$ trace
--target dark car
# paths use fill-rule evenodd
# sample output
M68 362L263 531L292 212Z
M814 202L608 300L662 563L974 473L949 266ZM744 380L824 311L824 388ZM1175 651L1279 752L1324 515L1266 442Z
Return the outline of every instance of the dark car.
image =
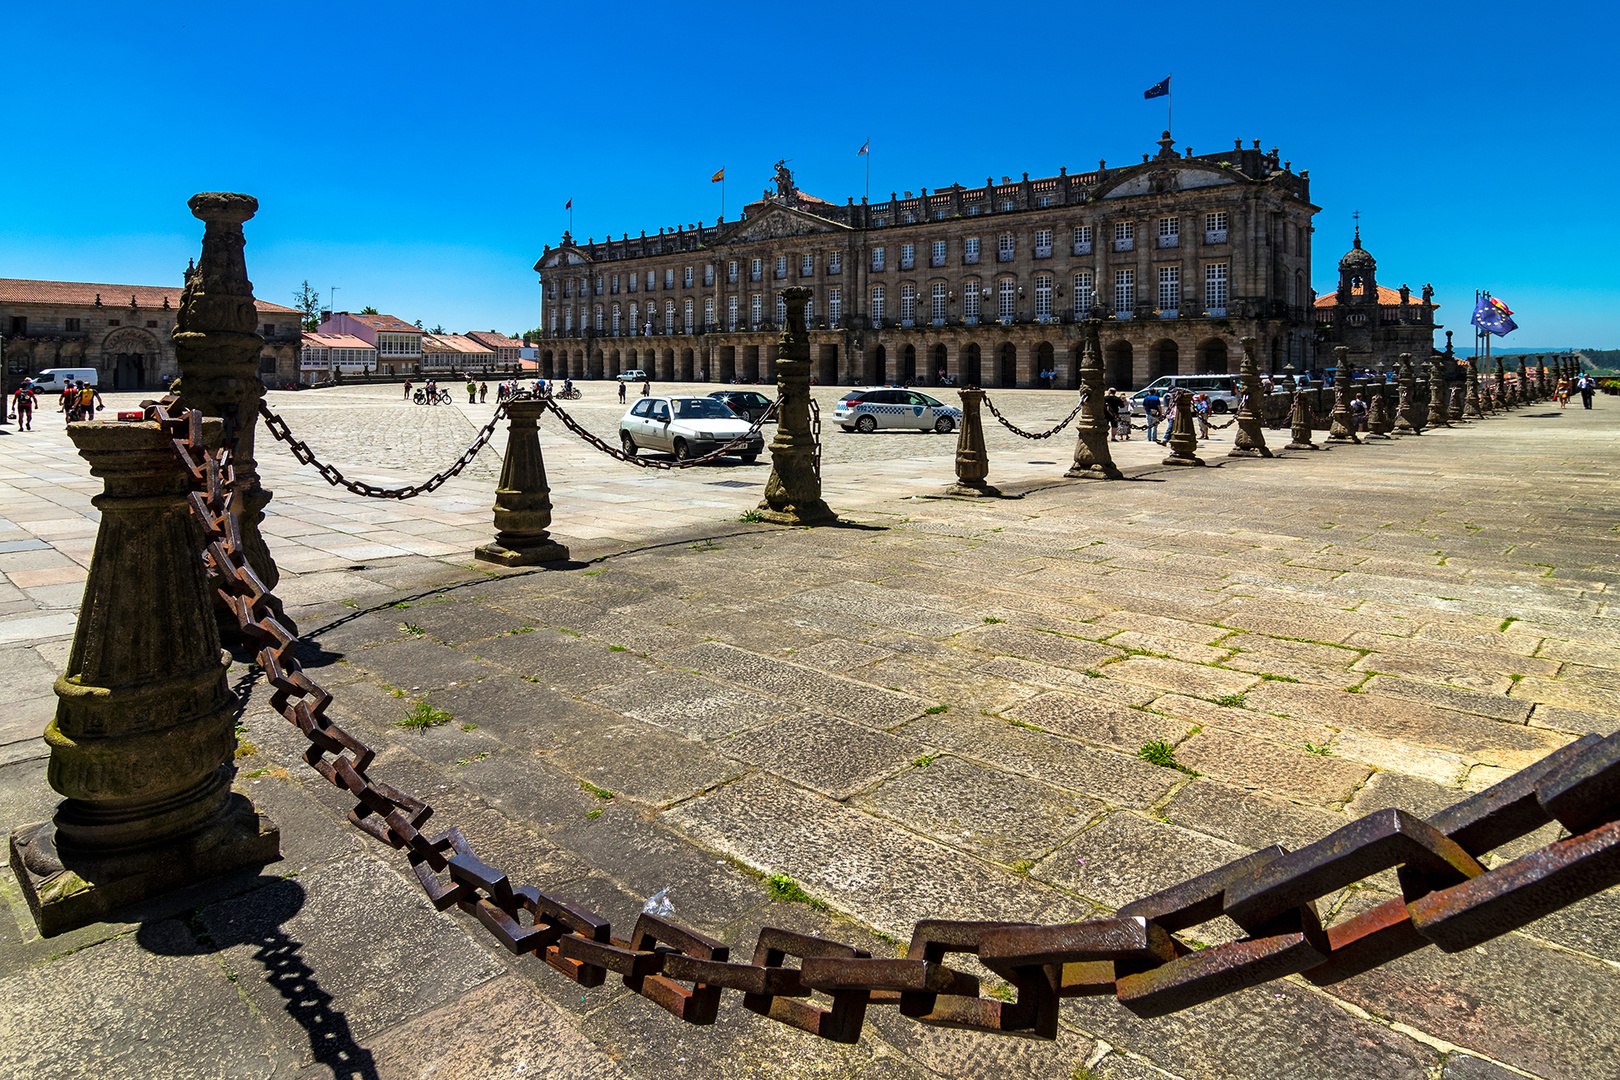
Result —
M726 405L735 413L752 424L766 415L773 403L771 399L756 391L723 390L710 393L709 397L720 401Z

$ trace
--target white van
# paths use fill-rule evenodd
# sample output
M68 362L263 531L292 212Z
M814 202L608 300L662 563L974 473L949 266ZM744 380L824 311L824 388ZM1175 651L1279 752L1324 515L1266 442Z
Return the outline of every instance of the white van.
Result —
M86 367L44 369L33 377L35 388L43 393L59 392L65 389L69 380L86 383L93 387L98 386L98 369Z
M1240 402L1239 375L1204 374L1194 375L1163 376L1155 380L1147 387L1131 395L1128 399L1131 412L1135 415L1143 415L1142 399L1151 391L1162 399L1171 389L1184 389L1196 394L1207 394L1210 401L1210 411L1215 414L1224 414L1236 410Z

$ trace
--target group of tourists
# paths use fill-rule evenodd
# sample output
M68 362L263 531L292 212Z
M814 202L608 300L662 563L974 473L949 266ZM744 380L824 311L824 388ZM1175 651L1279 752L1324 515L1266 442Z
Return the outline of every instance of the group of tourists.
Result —
M1597 386L1596 380L1588 373L1582 372L1572 380L1567 376L1560 379L1556 388L1556 395L1561 408L1566 408L1572 393L1580 393L1584 409L1590 410L1593 406L1593 401Z
M83 380L68 380L60 396L60 411L64 414L65 422L72 422L93 419L95 412L105 408L96 387ZM31 430L33 414L38 406L39 390L31 378L25 378L13 393L7 415L16 421L20 430Z
M1168 439L1159 439L1159 430L1162 424L1173 429L1177 409L1184 401L1197 428L1199 440L1207 440L1210 436L1209 416L1212 409L1211 398L1205 393L1172 392L1166 399L1150 388L1141 400L1144 414L1144 424L1149 440L1160 445L1168 445ZM1120 395L1116 388L1108 387L1103 400L1104 416L1109 432L1109 441L1129 441L1131 437L1131 413L1128 400Z

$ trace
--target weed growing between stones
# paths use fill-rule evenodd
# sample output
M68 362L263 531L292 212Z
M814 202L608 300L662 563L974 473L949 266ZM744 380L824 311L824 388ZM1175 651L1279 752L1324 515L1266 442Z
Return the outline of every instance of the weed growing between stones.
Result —
M1219 696L1213 699L1215 704L1225 707L1231 707L1235 708L1244 706L1246 702L1246 696L1243 694L1231 694Z
M1297 684L1301 681L1297 678L1286 676L1267 673L1261 673L1260 678L1264 681L1274 681Z
M594 809L586 813L585 816L588 820L594 820L602 816L603 810L599 808L598 809Z
M934 754L920 756L912 760L911 765L918 768L926 767L930 765L937 759L938 755Z
M475 723L465 723L460 726L460 729L464 732L469 732L477 729L478 725Z
M1163 740L1152 740L1143 744L1136 754L1139 758L1152 764L1177 770L1195 778L1199 775L1196 771L1177 762L1174 756L1174 746Z
M738 521L745 523L760 523L764 520L758 510L750 510L744 512L739 516Z
M581 789L590 793L597 798L605 801L614 799L616 793L610 790L599 787L587 781L581 780L580 785Z
M353 597L343 599L340 603L344 606L352 609L357 607L357 601Z
M1101 672L1096 669L1087 669L1082 673L1089 678L1102 678L1104 677Z
M611 652L623 652L628 651L626 647L619 645L610 645L609 650Z
M1332 756L1332 753L1327 744L1316 745L1307 741L1304 745L1305 750L1309 753L1324 756Z
M1004 622L1004 620L998 618L986 616L982 621L986 624L1000 624Z
M784 873L775 873L765 878L771 899L776 902L803 903L815 910L820 911L829 909L827 903L809 895L802 888L792 877Z
M925 715L935 715L944 713L948 711L950 706L943 704L931 707L925 710Z
M399 629L403 632L414 637L421 637L425 634L425 630L421 626L407 622L399 624Z
M517 627L510 631L511 634L522 634L534 632L534 627L526 625Z
M1028 876L1033 867L1034 863L1029 860L1018 860L1013 863L1011 868L1013 872L1021 876Z
M1503 620L1499 627L1499 632L1505 632L1515 623L1522 620L1515 617L1508 617Z
M412 712L402 719L395 722L395 726L415 730L424 733L427 729L445 724L454 719L454 713L433 707L428 698L424 697L416 702Z

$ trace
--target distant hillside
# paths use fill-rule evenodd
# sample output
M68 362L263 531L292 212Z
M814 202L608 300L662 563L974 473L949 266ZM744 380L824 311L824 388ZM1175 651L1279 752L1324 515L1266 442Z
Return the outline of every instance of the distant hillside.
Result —
M1578 351L1578 355L1582 358L1585 365L1595 371L1606 374L1620 373L1620 350L1606 350L1584 349Z

